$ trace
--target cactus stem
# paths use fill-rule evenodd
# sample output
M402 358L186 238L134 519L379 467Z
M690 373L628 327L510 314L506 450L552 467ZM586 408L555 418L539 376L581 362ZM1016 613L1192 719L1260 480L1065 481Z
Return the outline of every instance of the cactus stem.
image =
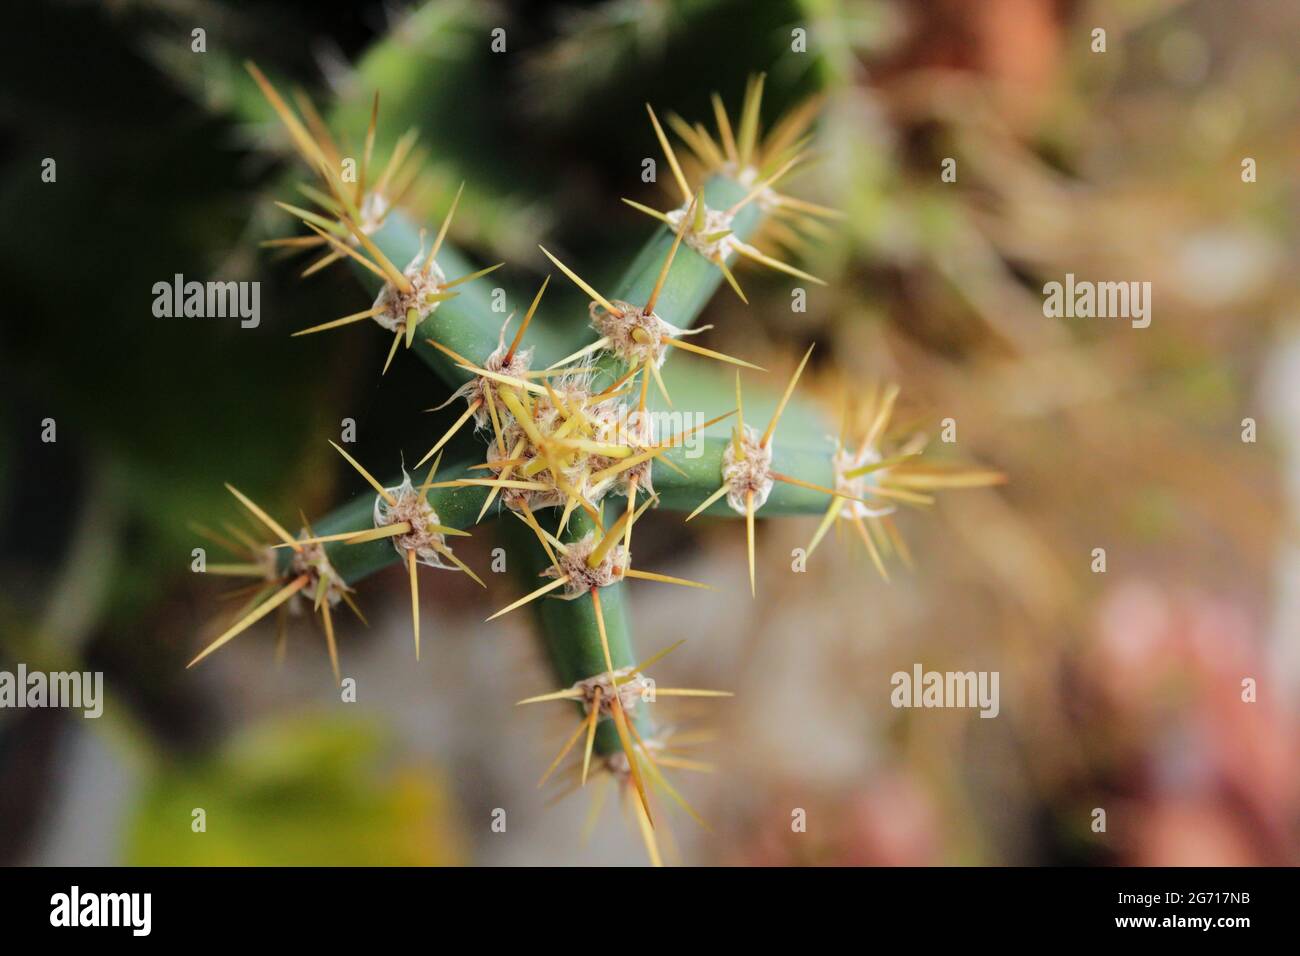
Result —
M301 593L321 612L336 682L340 677L331 610L343 599L358 613L346 585L393 561L386 539L406 566L417 661L421 643L417 565L451 563L484 584L445 543L498 500L532 531L542 548L528 548L529 567L547 581L491 616L490 621L535 601L551 661L569 687L520 702L565 701L587 709L538 783L545 785L586 736L581 765L564 769L566 782L584 786L593 767L616 780L632 805L651 863L662 864L649 791L657 790L702 825L706 824L665 777L665 768L707 772L711 766L681 755L687 736L655 732L634 685L642 670L679 646L680 642L634 666L634 655L624 619L623 578L708 589L707 584L631 567L632 530L649 507L693 504L721 470L721 485L687 517L688 521L722 499L745 519L751 595L756 595L755 514L823 512L809 554L833 524L849 520L882 575L893 552L911 562L890 515L900 505L928 505L936 488L979 486L1001 478L986 472L956 472L913 462L925 440L881 452L898 390L872 395L857 432L842 430L833 456L800 445L775 452L773 438L813 351L805 353L762 434L745 421L737 371L737 419L730 440L706 439L702 462L663 454L732 412L664 440L653 433L646 414L650 379L672 407L661 366L673 348L760 372L756 365L685 340L700 312L723 278L746 301L732 269L740 257L815 284L823 281L784 261L772 246L797 251L838 212L776 192L794 172L804 170L813 110L806 104L765 132L760 126L764 76L751 76L735 124L714 93L717 136L670 113L665 119L685 147L671 143L652 105L646 110L682 204L664 212L628 199L624 203L666 225L673 235L658 231L608 298L542 246L545 256L592 300L588 311L598 340L541 371L530 370L533 350L523 344L551 276L547 274L507 345L513 311L503 322L494 351L488 330L473 319L485 297L457 288L500 267L473 269L446 243L466 186L461 182L426 254L423 232L393 208L418 177L413 130L398 141L373 187L379 96L371 102L358 183L343 185L339 146L308 99L298 94L296 114L251 63L248 67L314 178L298 188L307 204L279 206L306 224L308 234L264 243L287 254L310 250L305 276L345 259L381 281L372 307L293 333L303 335L371 320L393 333L385 373L403 342L412 350L419 325L429 320L418 351L466 402L466 408L416 465L435 460L418 491L404 471L400 485L387 489L338 445L333 445L377 493L346 505L314 536L309 526L295 538L243 495L234 493L290 554L236 535L249 551L243 563L212 566L215 572L261 577L235 622L194 663L228 641ZM483 464L459 464L450 480L434 481L443 448L473 419L477 431L492 427ZM681 687L656 690L667 698L724 697L725 691ZM612 493L627 496L606 528L602 500ZM566 351L543 339L546 329L532 331L546 358ZM556 508L555 531L544 529L537 511ZM707 174L693 191L694 157Z

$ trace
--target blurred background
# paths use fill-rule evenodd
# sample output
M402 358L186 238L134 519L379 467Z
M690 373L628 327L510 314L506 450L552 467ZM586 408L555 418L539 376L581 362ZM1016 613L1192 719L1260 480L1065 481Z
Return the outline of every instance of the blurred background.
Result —
M875 378L900 382L906 412L934 435L945 417L957 421L956 455L1006 472L1006 486L947 494L933 511L901 520L917 567L882 581L852 542L827 541L801 576L787 572L817 518L759 522L759 599L747 597L743 524L654 515L637 529L643 566L718 585L719 593L629 591L635 634L647 653L686 633L693 639L661 665L660 682L735 690L737 698L701 707L716 773L677 778L713 830L674 823L672 859L711 864L1292 864L1300 862L1300 541L1300 290L1297 286L1300 7L1261 0L935 0L611 0L601 3L116 2L19 5L2 40L0 230L0 668L103 670L108 701L99 721L61 710L0 710L0 861L11 864L641 864L644 851L613 805L589 828L585 793L551 805L534 784L561 743L568 722L512 703L554 687L525 615L480 623L519 593L509 578L490 574L488 597L462 575L441 574L422 585L425 655L412 663L405 575L391 568L359 589L371 626L340 625L344 673L357 679L358 702L341 705L317 628L300 620L278 665L272 627L251 632L192 672L183 668L231 606L217 583L190 572L193 523L235 518L229 480L281 517L321 515L359 489L325 441L355 418L360 461L419 457L446 421L419 413L447 391L413 359L377 378L388 339L353 331L291 340L288 332L365 306L351 274L334 268L307 280L257 241L287 226L271 199L291 200L285 142L240 65L252 57L281 85L300 85L356 142L377 87L382 142L418 125L430 170L407 204L432 224L461 178L468 182L452 238L525 290L546 274L537 241L568 251L596 279L617 276L651 228L620 196L665 208L670 183L641 184L640 159L659 156L642 104L708 121L713 89L736 110L749 72L766 71L765 125L812 93L825 96L814 167L787 190L847 214L795 258L831 283L792 314L788 277L744 269L748 309L723 290L708 307L706 345L785 369L814 340L810 393ZM928 669L1000 671L1001 715L891 708L889 675L918 661ZM178 274L260 280L262 323L154 319L152 285ZM1152 324L1044 318L1042 285L1065 276L1153 283ZM540 315L581 314L581 301L554 283ZM491 533L457 549L473 568L488 566ZM207 810L208 832L190 832L194 807ZM495 27L506 29L507 55L490 52ZM807 833L791 833L792 809L807 811ZM957 160L957 182L940 181L943 159ZM41 182L44 158L57 159L57 182ZM507 809L507 832L490 829L493 809ZM790 49L794 29L807 30L807 53Z

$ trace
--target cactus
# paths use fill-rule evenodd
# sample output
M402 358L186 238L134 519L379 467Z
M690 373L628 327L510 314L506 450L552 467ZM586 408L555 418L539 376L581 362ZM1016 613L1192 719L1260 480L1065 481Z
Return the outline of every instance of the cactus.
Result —
M401 205L420 173L414 133L404 134L378 163L379 96L373 100L355 183L340 173L345 161L320 116L303 96L294 110L253 64L248 67L313 178L298 187L307 204L278 202L307 232L266 242L273 247L317 253L303 274L347 261L374 299L370 307L299 330L358 335L373 322L392 337L382 375L401 351L412 351L446 383L465 408L410 472L382 481L339 445L334 446L373 490L293 534L232 485L229 491L272 537L211 535L242 557L209 571L254 579L250 600L192 662L192 666L280 608L307 600L320 615L335 678L340 678L333 614L341 602L360 615L353 590L367 575L400 562L409 574L416 658L420 658L419 565L477 576L455 553L456 539L496 525L523 566L523 595L488 620L531 605L559 688L520 703L560 702L576 707L580 719L540 782L550 781L571 754L576 787L597 770L617 780L632 806L652 863L661 862L655 834L664 798L698 818L667 776L673 769L694 769L643 704L647 669L677 645L637 658L622 595L629 579L644 587L709 587L634 565L633 531L651 507L689 521L702 514L746 520L751 593L756 596L755 519L787 515L820 516L809 555L837 521L852 526L883 576L889 555L910 559L890 515L900 505L927 506L935 489L990 484L1001 477L989 471L947 468L922 459L924 437L894 434L891 423L897 388L874 389L848 406L840 436L826 440L780 424L788 414L818 424L822 414L796 394L812 350L805 354L764 422L746 413L741 370L752 385L758 365L693 343L696 320L722 282L747 299L731 266L744 259L813 283L821 281L763 249L816 234L837 216L833 211L776 190L805 159L816 103L806 104L761 134L762 76L752 78L734 126L720 98L713 99L716 134L669 113L665 120L689 151L683 164L653 108L647 107L651 129L671 172L678 203L666 211L624 200L660 223L617 283L603 293L545 247L546 258L589 299L590 334L577 340L543 319L549 275L518 322L494 328L480 278L502 265L477 267L448 239L462 193L457 191L431 240ZM676 350L695 355L690 374L735 401L699 409L695 423L666 434L654 422L673 400L661 367ZM472 424L485 449L480 457L442 461L454 435ZM657 687L656 696L726 696L723 691Z

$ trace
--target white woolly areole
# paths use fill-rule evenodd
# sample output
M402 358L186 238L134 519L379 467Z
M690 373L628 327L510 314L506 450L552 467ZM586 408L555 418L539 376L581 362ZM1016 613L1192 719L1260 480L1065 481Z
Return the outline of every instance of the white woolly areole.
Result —
M612 716L612 699L614 692L614 684L607 672L602 673L575 683L571 689L584 695L579 700L586 714L590 714L595 702L596 688L601 692L599 708L602 716ZM645 688L652 685L649 679L629 667L614 670L615 677L619 681L617 691L624 712L633 711L642 698Z
M729 176L748 189L753 187L759 180L760 171L757 167L750 165L739 169L736 164L728 162L721 169L722 174ZM757 206L765 212L771 212L780 206L780 195L770 187L764 187L755 197L753 201Z
M386 489L396 502L392 505L382 496L376 496L373 512L373 521L376 528L403 522L409 523L412 531L390 538L398 554L404 558L408 552L414 551L418 563L435 568L458 570L455 566L444 562L438 549L447 549L445 534L430 530L430 526L440 524L439 516L424 496L414 486L405 471L403 483L398 487Z
M629 552L620 544L614 545L599 564L594 568L588 566L587 559L596 547L598 543L594 532L590 532L579 541L567 544L564 552L556 554L559 567L549 567L542 572L543 576L553 578L565 576L569 579L563 587L563 599L572 600L587 594L594 588L605 587L622 580L629 564Z
M532 349L519 350L507 361L506 356L507 350L505 346L501 345L488 356L483 367L489 371L510 377L522 379L531 369ZM480 379L486 384L489 380Z
M445 275L436 262L431 263L427 271L423 267L423 251L412 260L403 273L411 285L411 291L403 292L391 282L385 283L374 303L374 308L383 310L374 317L375 321L390 332L406 331L407 311L414 309L417 314L417 325L438 308L440 302L427 302L425 296L439 293L446 280Z
M837 446L832 462L836 491L860 499L867 497L873 482L889 470L887 469L851 478L846 477L846 473L883 460L879 451L869 445L852 452L837 441ZM842 500L843 513L853 517L868 517L873 518L886 516L895 512L895 506L889 505L874 509L850 497Z
M661 367L666 357L666 340L683 334L683 330L665 321L656 312L646 312L643 308L621 300L611 300L611 304L620 310L621 314L611 313L597 302L590 303L589 309L592 325L599 335L610 339L608 349L628 365L639 365L647 361L652 362L656 368Z
M629 761L625 752L621 749L604 757L604 764L607 771L618 776L625 777L630 775ZM665 743L655 738L648 737L634 746L645 753L657 753L665 749Z
M390 204L386 196L377 191L370 191L365 195L359 208L360 218L358 225L359 229L363 234L370 235L379 230L382 226L385 218L390 209ZM360 245L355 236L349 235L349 241L354 245Z
M488 409L488 390L499 387L500 383L481 375L476 376L453 392L450 398L434 410L443 408L458 398L463 399L469 404L479 400L479 406L473 416L476 429L484 429L490 421L490 413ZM506 362L507 347L503 343L485 359L482 367L489 371L515 378L522 378L531 369L532 349L519 350ZM502 403L493 396L498 408L498 414L508 416L510 412L502 407Z
M748 493L753 492L753 507L755 512L766 503L775 481L770 474L772 451L770 446L765 447L760 443L761 435L751 426L745 425L740 443L744 458L737 457L735 441L729 442L724 452L722 473L724 484L728 487L727 500L729 505L740 514L745 514L747 510L746 500Z
M255 558L255 562L261 570L262 577L269 582L277 582L282 576L279 571L279 560L282 555L279 548L268 546L259 550Z
M321 580L326 582L325 598L331 607L336 606L342 599L343 594L352 590L346 584L329 561L324 545L320 543L302 543L298 551L294 552L291 562L292 572L296 575L308 575L308 585L299 592L305 598L314 603ZM307 531L300 532L300 537L306 537Z
M706 241L703 237L733 229L734 217L723 211L714 209L704 205L704 226L700 229L688 228L683 239L684 243L708 259L725 261L735 254L736 240L733 232L712 241ZM672 230L676 232L689 210L689 202L680 207L665 214Z

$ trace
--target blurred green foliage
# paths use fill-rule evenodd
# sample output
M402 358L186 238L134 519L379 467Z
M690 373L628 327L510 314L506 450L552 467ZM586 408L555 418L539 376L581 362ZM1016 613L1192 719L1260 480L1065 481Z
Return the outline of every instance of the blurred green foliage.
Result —
M457 865L466 861L450 794L441 775L428 767L391 764L381 731L374 725L322 715L306 715L250 726L228 740L220 753L200 762L178 764L159 770L143 787L127 833L124 860L130 865L232 866L272 865L327 866ZM204 832L195 832L195 808L204 810Z

